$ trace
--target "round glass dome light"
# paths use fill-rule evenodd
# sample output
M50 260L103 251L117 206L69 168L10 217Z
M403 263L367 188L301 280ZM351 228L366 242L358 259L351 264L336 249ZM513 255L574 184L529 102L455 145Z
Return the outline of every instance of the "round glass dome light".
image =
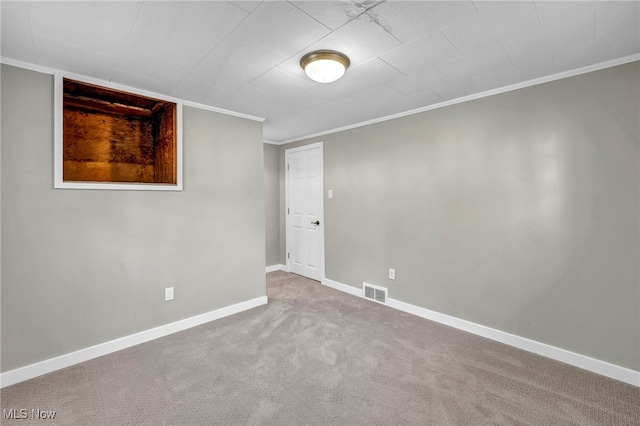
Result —
M318 50L307 54L302 57L300 61L300 65L304 70L308 77L317 82L324 83L330 83L335 81L342 77L350 64L349 58L343 54L339 52L328 50Z

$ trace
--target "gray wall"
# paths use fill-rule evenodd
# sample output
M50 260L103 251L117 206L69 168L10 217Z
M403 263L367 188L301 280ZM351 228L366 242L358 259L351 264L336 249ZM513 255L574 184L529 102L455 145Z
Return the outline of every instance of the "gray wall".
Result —
M640 70L637 62L393 120L281 146L281 195L284 191L284 149L322 140L325 144L325 189L334 189L334 198L325 200L326 278L360 288L363 281L389 287L389 297L636 370L640 370L639 181L639 128ZM397 280L389 281L387 268L396 268ZM281 228L284 235L284 217L281 213Z
M184 192L78 190L53 190L53 76L2 65L2 239L1 244L2 284L1 293L2 372L6 371L127 335L265 295L264 203L262 123L191 108L184 107ZM164 303L164 287L175 286L175 301Z
M279 146L268 144L264 144L264 164L265 186L265 234L266 266L284 264L285 262L283 251L280 246L280 226L279 173Z

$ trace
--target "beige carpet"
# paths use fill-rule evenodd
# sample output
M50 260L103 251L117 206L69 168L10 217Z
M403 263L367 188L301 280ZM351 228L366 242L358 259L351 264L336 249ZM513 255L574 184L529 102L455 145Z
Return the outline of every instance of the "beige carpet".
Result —
M640 392L638 388L413 316L324 287L316 282L279 271L267 275L270 304L3 389L0 394L2 409L36 409L57 411L55 420L2 420L2 424L125 425L233 425L242 424L288 425L450 425L522 424L541 425L640 425Z

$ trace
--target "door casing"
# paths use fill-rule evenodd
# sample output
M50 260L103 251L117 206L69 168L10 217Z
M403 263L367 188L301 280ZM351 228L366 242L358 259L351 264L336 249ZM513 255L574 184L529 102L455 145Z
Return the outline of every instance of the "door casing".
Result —
M291 262L290 255L292 247L291 235L289 228L291 224L289 212L291 196L289 185L289 167L291 154L302 151L319 148L320 156L320 166L321 176L318 195L320 206L319 219L321 223L319 227L320 238L319 245L319 253L320 255L318 268L319 270L319 281L324 281L325 277L325 231L324 208L324 145L322 141L315 143L285 150L285 212L285 241L286 249L285 254L287 271L291 273L290 262Z

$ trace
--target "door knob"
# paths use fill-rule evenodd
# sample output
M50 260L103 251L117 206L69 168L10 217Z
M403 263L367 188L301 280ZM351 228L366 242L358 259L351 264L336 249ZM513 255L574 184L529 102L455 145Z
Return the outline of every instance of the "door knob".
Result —
M319 225L320 223L320 221L318 220L314 221L316 222L311 222L311 224Z

